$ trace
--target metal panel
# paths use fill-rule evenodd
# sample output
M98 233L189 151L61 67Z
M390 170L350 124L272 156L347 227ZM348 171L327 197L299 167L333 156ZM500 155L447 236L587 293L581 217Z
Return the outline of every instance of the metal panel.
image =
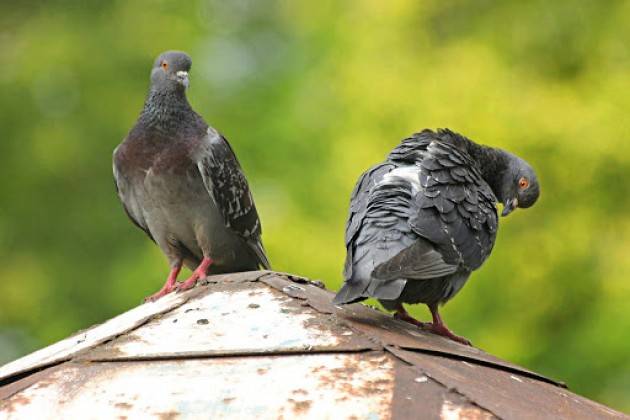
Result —
M402 321L396 320L391 316L377 311L360 304L355 304L340 306L334 306L331 301L334 294L313 284L304 278L297 281L291 281L272 273L267 276L261 277L261 281L296 298L306 300L310 306L323 313L334 313L342 323L380 341L385 345L392 345L402 348L424 351L456 358L466 359L472 362L493 366L525 375L564 387L563 383L544 376L495 357L478 348L462 345L453 341L420 329Z
M328 419L348 418L389 419L394 381L393 357L381 354L358 353L354 354L300 355L277 357L252 357L136 362L95 363L85 364L73 363L0 403L0 409L7 419L110 418L144 419L149 418L208 418L277 419L281 418Z
M392 419L449 419L481 419L488 420L496 418L492 413L481 407L478 403L474 403L454 390L446 387L428 376L415 366L396 360L395 367L395 384L392 403Z
M124 332L131 330L157 314L166 312L184 303L192 296L198 294L199 290L194 290L181 294L170 294L155 302L143 304L124 313L104 323L80 332L70 337L0 367L0 380L4 379L17 374L68 360L74 355L81 351L88 349Z
M459 345L396 320L387 315L358 304L336 307L331 302L332 294L308 279L269 272L250 272L208 277L202 286L182 294L172 294L154 303L143 305L109 321L0 368L0 419L9 418L229 418L442 418L626 418L622 414L553 385L554 381L496 358L480 350Z
M392 353L423 371L430 377L441 383L448 388L455 389L476 404L488 409L500 418L517 419L588 419L627 418L621 413L572 393L565 389L524 376L463 361L428 355L422 353L390 348Z
M324 350L344 351L372 349L376 346L365 337L337 323L331 316L322 314L261 283L212 284L206 293L197 298L121 337L82 355L80 359L97 360L117 360L133 358L160 358L178 356L261 354L279 352L316 352Z

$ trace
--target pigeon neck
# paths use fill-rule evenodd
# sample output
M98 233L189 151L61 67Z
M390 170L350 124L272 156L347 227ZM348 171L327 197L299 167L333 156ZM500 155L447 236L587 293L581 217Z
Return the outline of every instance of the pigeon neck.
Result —
M499 201L503 202L504 200L502 189L503 179L509 166L510 157L508 153L500 149L475 144L470 142L468 149L470 155L478 164L479 169L483 178L488 184Z
M158 91L152 89L149 93L144 106L140 119L142 123L159 131L168 133L176 131L183 125L187 124L196 115L188 102L184 92L176 91Z

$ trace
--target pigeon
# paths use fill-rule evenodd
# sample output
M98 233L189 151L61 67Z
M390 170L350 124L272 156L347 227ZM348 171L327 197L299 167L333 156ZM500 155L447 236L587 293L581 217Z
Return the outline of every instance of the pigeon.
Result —
M255 270L262 266L269 270L270 265L261 240L261 225L248 183L233 150L225 138L192 109L186 97L192 60L185 52L169 51L159 55L152 68L150 88L142 111L137 121L121 144L113 152L113 173L118 196L128 217L156 243L168 259L170 272L164 285L160 290L145 299L153 301L177 289L186 291L209 274ZM177 277L183 264L193 271L191 277L182 283L177 284Z
M536 174L528 163L507 151L477 144L468 138L447 129L432 130L426 129L402 141L389 155L385 161L372 167L362 174L352 193L345 237L347 252L344 271L345 283L332 301L338 305L361 301L369 297L377 298L386 310L395 311L394 317L460 343L471 345L470 341L451 332L441 318L438 308L458 293L474 270L478 269L491 253L495 242L498 226L497 200L503 204L502 216L506 216L518 207L527 208L533 205L539 197L540 189ZM432 323L423 323L410 316L402 304L426 303L432 314Z

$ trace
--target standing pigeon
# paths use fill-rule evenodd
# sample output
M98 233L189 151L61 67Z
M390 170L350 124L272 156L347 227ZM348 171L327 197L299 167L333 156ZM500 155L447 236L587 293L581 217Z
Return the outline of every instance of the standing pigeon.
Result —
M344 273L345 283L334 299L334 304L345 304L376 297L386 309L395 311L395 317L467 345L469 341L452 333L443 322L438 311L438 305L445 303L460 290L472 272L480 267L492 251L498 227L497 200L503 203L502 216L506 216L517 207L526 208L532 206L539 196L539 186L533 169L522 159L505 151L480 145L445 128L436 132L425 130L406 139L391 152L386 161L371 168L361 176L352 194L345 238L347 253ZM426 303L432 313L433 323L423 323L411 317L402 304Z
M113 154L113 169L118 195L129 218L159 246L169 261L171 271L162 289L146 299L155 300L176 289L184 290L192 287L209 273L236 272L270 267L261 240L261 225L247 181L233 151L225 138L203 120L191 107L187 100L185 92L189 84L188 75L192 62L190 57L182 52L170 51L162 54L156 59L151 74L151 84L143 110L135 125ZM183 263L194 272L192 276L178 287L176 281Z

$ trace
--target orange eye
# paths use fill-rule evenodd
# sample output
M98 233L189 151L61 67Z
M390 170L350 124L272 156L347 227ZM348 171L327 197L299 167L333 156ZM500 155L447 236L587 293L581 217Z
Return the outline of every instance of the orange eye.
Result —
M521 177L518 182L519 188L522 190L526 189L529 185L529 181L526 178L522 177Z
M169 69L168 68L168 63L165 61L164 60L161 64L161 67L165 70Z

